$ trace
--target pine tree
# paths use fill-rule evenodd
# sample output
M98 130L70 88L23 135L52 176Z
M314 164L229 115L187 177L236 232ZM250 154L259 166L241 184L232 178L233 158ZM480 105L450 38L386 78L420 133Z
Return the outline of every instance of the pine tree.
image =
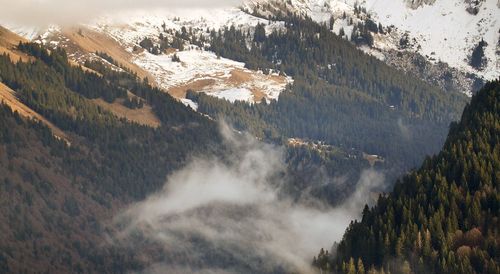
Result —
M355 263L353 258L351 257L349 260L349 261L346 267L346 274L356 274L356 268Z
M335 21L334 16L332 15L329 20L329 29L332 30L333 30Z
M500 80L489 83L475 96L464 111L460 123L452 124L448 138L440 154L425 160L421 168L407 175L396 183L393 191L389 196L380 198L376 206L364 212L361 222L352 222L337 249L338 263L354 256L361 258L364 263L378 267L385 267L386 271L406 273L493 273L498 270L498 243L489 236L498 226L498 185L492 175L493 170L500 168L500 150L493 149L499 146L500 126ZM404 263L398 267L386 262L394 255ZM375 260L368 251L358 252L372 247L381 251ZM379 240L380 245L369 245L374 237ZM380 231L373 235L367 231Z
M266 34L265 27L264 25L259 23L255 28L254 38L253 41L259 43L261 43L265 41L266 39Z
M357 272L355 273L360 274L365 274L365 270L362 259L360 258L358 258L357 265Z
M471 55L469 64L473 67L477 69L481 69L486 63L487 61L485 58L484 52L484 48L485 46L486 48L487 44L482 38L481 40L476 46L473 50L472 55Z

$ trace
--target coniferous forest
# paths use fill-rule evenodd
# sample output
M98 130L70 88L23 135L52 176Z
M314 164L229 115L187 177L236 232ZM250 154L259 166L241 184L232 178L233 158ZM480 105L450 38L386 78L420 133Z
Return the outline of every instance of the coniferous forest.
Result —
M56 138L50 129L40 121L25 119L2 103L0 120L1 131L1 214L0 269L4 272L28 272L32 269L40 269L44 272L111 272L116 273L142 269L150 263L131 251L97 245L114 229L103 221L111 219L114 212L128 203L140 200L162 187L168 174L182 166L191 156L207 154L223 157L227 148L221 139L217 123L187 108L169 95L139 79L131 71L116 72L94 63L86 63L94 72L90 72L69 63L64 50L48 50L38 44L22 43L17 48L34 58L28 62L16 62L5 54L0 57L1 80L15 91L20 101L39 113L66 134ZM286 151L289 172L293 175L289 186L283 189L291 196L301 200L301 190L311 187L306 182L316 173L326 169L333 176L339 170L357 180L359 169L368 168L368 163L360 157L352 159L346 151L332 147L328 153L305 147L288 147ZM116 116L90 101L98 98L111 102L126 97L126 91L131 91L149 105L162 124L157 128L137 124ZM312 190L313 195L333 204L352 191L353 186L347 184L339 187L323 186Z
M412 76L396 70L356 49L348 42L331 32L326 25L318 24L311 19L288 14L271 19L285 21L286 31L275 30L267 36L261 34L263 26L258 25L253 36L233 27L211 32L209 40L211 50L224 57L244 62L248 68L266 71L277 71L293 77L294 83L275 101L251 105L242 102L234 104L199 93L189 92L187 97L198 103L200 111L214 117L222 116L236 128L249 131L262 138L273 140L284 136L324 141L329 144L347 149L353 148L367 153L380 155L386 159L386 168L390 177L418 166L425 156L437 152L442 146L450 123L457 120L466 102L465 96L449 91L440 90ZM246 43L248 39L252 41L250 49ZM192 43L202 43L195 39Z
M499 227L500 198L499 194L500 160L500 84L499 80L489 83L475 95L465 109L460 122L451 125L449 134L443 149L438 155L426 159L420 169L405 176L399 180L390 194L381 196L374 208L365 207L361 220L352 222L340 243L333 245L333 253L322 250L313 262L319 269L339 273L500 273Z

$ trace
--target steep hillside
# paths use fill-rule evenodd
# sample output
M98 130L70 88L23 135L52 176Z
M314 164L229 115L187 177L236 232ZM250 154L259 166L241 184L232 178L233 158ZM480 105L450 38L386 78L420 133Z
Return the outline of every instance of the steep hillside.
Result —
M127 197L115 198L109 193L102 193L97 183L87 176L81 176L84 172L81 164L75 165L80 172L71 172L67 162L77 161L86 154L78 143L73 144L76 149L69 149L66 144L53 138L49 129L40 124L23 120L19 115L14 113L4 104L0 108L0 181L0 220L0 273L15 273L30 272L34 270L61 273L95 269L95 264L84 261L96 254L96 243L105 241L100 232L102 228L101 221L109 218Z
M371 208L365 207L361 221L355 221L348 228L342 241L333 247L334 258L322 252L315 262L320 268L342 273L353 273L373 269L371 273L384 270L393 273L496 273L500 272L499 241L499 212L500 198L499 194L500 162L500 81L495 81L488 84L474 96L470 104L466 108L460 122L452 125L447 141L441 153L426 160L420 169L402 178L396 185L393 192L387 196L381 196L375 207Z
M397 71L378 60L363 53L316 22L289 14L275 19L285 21L285 30L277 30L265 36L261 24L252 35L227 27L222 33L211 32L210 49L223 56L244 62L251 68L259 68L282 71L294 79L294 83L277 100L267 104L247 105L239 103L233 104L190 92L187 96L198 104L198 111L214 117L223 116L240 130L248 130L260 137L270 139L284 137L323 141L330 145L379 155L387 160L384 164L391 174L403 172L421 162L426 154L438 151L444 141L448 125L452 121L457 119L465 102L465 96L452 92L446 93L410 75ZM250 49L241 44L241 40L253 40Z
M119 268L111 264L119 261L111 250L99 243L105 243L105 225L119 208L160 188L163 184L166 175L181 166L189 154L208 152L215 148L222 149L218 142L218 131L215 123L183 106L170 96L130 76L128 84L145 102L135 100L125 103L131 111L148 107L161 122L154 127L146 126L120 118L92 102L98 99L107 104L115 104L135 97L127 93L126 88L113 83L92 72L70 64L64 51L58 50L48 51L35 44L21 44L16 50L30 56L31 62L13 62L8 55L0 55L0 79L12 89L2 93L6 99L1 107L0 124L0 161L1 201L0 272L22 273L34 270L53 273L84 272L116 272ZM61 131L71 144L53 136ZM46 125L53 125L59 129L53 131ZM13 96L11 92L16 92L15 101L10 100Z
M178 11L135 12L108 15L74 27L51 26L38 32L28 28L19 29L30 41L0 27L0 247L0 272L84 273L173 272L214 271L245 273L283 273L308 272L311 268L308 257L320 243L336 240L359 206L394 184L395 178L420 164L426 156L442 149L450 122L457 120L469 98L455 91L482 83L478 76L491 77L491 44L479 43L468 60L477 70L435 62L428 56L415 54L416 41L399 26L382 26L363 6L335 1L292 0L247 2L242 8ZM359 261L358 272L365 272L361 265L398 272L399 262L418 272L465 272L469 270L498 272L497 244L498 210L497 172L498 167L498 85L497 81L475 96L459 124L454 124L442 155L426 161L423 169L406 176L390 197L384 195L374 209L365 208L362 223L352 223L334 259L322 252L314 265L324 270L353 270L350 264ZM432 1L411 1L409 18L440 1ZM490 1L468 5L477 16ZM497 21L486 20L485 31L489 34ZM325 238L325 227L337 230ZM219 126L217 121L225 121L231 127Z
M157 128L161 126L161 122L157 116L154 112L153 108L141 98L129 92L126 98L116 100L115 102L109 103L102 99L93 99L93 102L99 106L109 111L118 117L121 118L127 119L128 121L152 127Z
M15 92L11 89L2 83L0 83L0 102L8 106L12 111L16 112L21 116L28 119L32 119L43 123L50 128L57 137L69 141L65 133L50 122L38 113L33 110L20 101Z
M74 59L95 59L95 51L106 52L124 66L134 70L142 77L153 76L163 88L179 85L168 82L181 80L185 83L179 87L186 90L186 82L194 79L182 79L186 74L177 75L170 62L171 56L160 58L136 51L145 37L153 41L162 41L167 45L179 49L174 33L183 29L190 34L194 33L197 38L206 37L208 31L232 26L245 32L252 32L257 24L265 24L267 32L283 28L283 22L268 21L269 16L273 17L290 12L297 15L307 16L319 23L328 25L331 31L356 45L360 49L394 67L416 75L422 79L445 90L471 94L482 86L485 80L492 80L499 76L499 23L500 9L496 0L476 1L455 1L449 0L427 1L406 1L366 0L362 1L314 0L294 0L286 1L264 0L243 0L241 7L201 9L186 9L122 12L103 16L83 26L71 28L52 27L48 29L10 26L15 32L50 46L65 46ZM239 86L229 83L214 85L205 83L201 86L206 90L233 90ZM172 50L160 46L154 51L163 50L172 55ZM190 69L197 64L185 62L185 67ZM256 95L258 103L259 93L246 88ZM199 90L199 84L193 87ZM252 101L250 96L245 98Z
M153 83L155 83L155 78L147 71L146 71L132 62L134 56L115 40L101 33L93 31L84 27L73 27L71 28L64 28L63 30L55 29L50 29L43 35L45 35L40 42L46 39L44 43L49 43L64 48L68 53L70 59L80 64L83 64L85 60L100 59L99 56L94 55L96 52L105 53L122 66L128 70L133 72L142 79L147 78Z
M16 49L31 57L32 62L15 62L7 55L0 55L0 77L16 94L16 104L7 102L0 107L0 263L0 272L17 273L37 271L53 273L117 273L148 270L160 262L183 262L188 266L195 261L204 266L233 266L253 273L259 270L263 259L270 264L270 269L280 269L281 265L254 251L251 269L247 261L230 254L236 250L230 246L223 250L192 238L186 240L196 246L211 248L202 249L203 257L199 261L183 249L173 254L161 249L161 245L133 237L139 244L131 248L127 243L118 243L123 227L113 219L120 212L152 193L161 190L167 176L184 166L193 156L216 157L223 163L240 161L234 159L228 146L223 142L218 127L214 121L186 107L166 93L137 78L132 72L110 70L102 62L87 62L91 70L70 64L65 50L57 49L49 51L36 43L20 43ZM358 152L327 145L316 146L305 142L300 146L291 146L284 148L283 170L265 166L265 160L260 163L282 178L284 170L291 175L284 183L280 194L293 202L308 201L316 197L333 204L342 202L342 196L350 195L354 186L350 184L339 184L335 178L348 175L357 180L360 171L370 167ZM150 124L132 119L129 113L143 110L149 120L154 113L156 124ZM71 143L61 141L47 125L47 121L61 130ZM16 107L21 104L31 112L13 112L9 106ZM30 119L32 111L38 113L39 119ZM207 264L204 256L212 258ZM242 172L252 174L245 167ZM326 190L332 195L322 195ZM234 135L241 139L245 135Z
M260 103L262 99L275 100L288 84L294 80L276 72L263 72L259 70L246 68L244 63L238 62L218 56L206 50L203 44L194 45L189 42L193 37L202 39L209 34L206 29L213 29L238 23L242 29L252 30L258 23L267 23L267 21L235 9L217 10L219 18L208 12L199 11L181 18L172 12L160 11L152 13L134 12L125 19L120 15L109 16L99 19L94 23L71 28L67 27L62 28L53 26L31 39L50 48L65 48L70 59L82 65L86 62L102 61L113 70L126 70L135 73L141 78L147 77L149 82L163 89L176 98L195 109L196 105L185 99L186 91L190 90L204 92L218 98L228 99L232 101L241 100L253 103ZM269 30L281 27L282 22L275 22L268 26Z
M16 48L19 42L27 42L27 39L20 36L1 26L0 27L0 54L9 54L13 60L17 61L19 60L26 61L30 59L29 56L21 52Z
M347 150L353 150L379 155L387 160L383 165L393 175L416 166L427 153L435 153L443 142L449 122L456 119L466 101L465 97L449 91L454 88L443 89L420 80L418 76L396 70L356 49L353 45L332 32L330 28L302 16L296 16L286 9L276 15L264 13L268 6L251 13L236 8L205 11L199 10L190 14L179 12L158 11L150 13L139 12L103 17L88 25L69 29L52 27L33 40L49 47L67 49L69 58L101 74L101 65L116 73L131 72L143 77L136 68L151 76L147 78L149 82L166 91L191 108L214 118L222 117L241 130L250 130L254 135L275 141L280 139L297 138L319 141ZM250 102L252 106L240 105L236 101ZM202 93L218 100L205 100ZM433 69L445 73L447 69ZM224 100L231 102L227 107ZM108 78L117 79L112 74Z
M445 89L468 93L481 87L481 79L492 80L499 76L500 20L500 8L496 0L478 1L456 1L448 0L426 1L403 1L368 0L360 1L311 0L271 1L267 0L246 1L244 7L250 12L255 12L268 16L290 11L303 16L308 16L318 22L327 24L332 31L357 45L362 50L398 68L415 74L429 82Z

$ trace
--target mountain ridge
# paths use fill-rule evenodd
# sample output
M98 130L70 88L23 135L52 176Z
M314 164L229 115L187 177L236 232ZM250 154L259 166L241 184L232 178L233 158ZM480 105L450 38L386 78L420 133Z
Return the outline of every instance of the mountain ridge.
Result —
M431 83L439 85L440 81L449 81L454 82L455 90L470 95L482 85L481 80L492 80L499 76L499 35L500 21L496 20L500 15L500 7L494 0L480 1L475 6L470 0L458 3L446 0L430 1L390 1L374 0L352 1L295 0L284 2L263 0L246 2L245 8L249 10L272 13L291 11L309 17L318 22L332 25L332 30L357 44L359 48L376 57L404 70L416 72L423 67L417 64L405 64L404 59L397 58L392 52L415 55L426 60L428 66L437 66L448 65L451 71L456 70L453 74L446 77L434 75L439 81L429 79ZM471 67L469 63L472 52L481 40L487 41L488 45L485 52L485 67L478 69ZM471 5L478 11L472 15L468 10ZM353 36L353 30L357 30L357 34ZM428 21L424 18L434 18Z
M158 11L145 13L131 11L122 15L106 15L94 20L84 26L118 40L125 47L132 42L137 45L142 36L158 35L158 30L163 23L167 29L179 30L183 26L187 29L219 29L232 26L245 31L251 31L259 23L266 25L266 29L282 28L282 22L267 22L268 16L288 11L310 17L317 22L332 25L332 31L339 35L341 28L343 38L351 41L364 51L399 69L418 75L422 79L443 89L470 94L480 88L485 80L492 80L499 76L499 34L500 22L494 19L500 17L500 7L492 0L480 1L474 7L478 9L478 13L472 14L467 11L472 2L452 4L449 0L429 1L397 1L390 4L380 0L353 1L326 0L293 0L285 2L277 2L273 0L260 0L258 1L244 1L240 8L235 7L211 9L209 12L195 9L190 14L183 10L170 11ZM47 44L57 45L65 40L52 38L47 40L48 36L58 28L37 31L29 28L12 26L11 28L31 39ZM473 51L483 39L486 43L478 68L474 68L470 65ZM127 27L130 33L120 31L114 23ZM397 11L392 14L382 7L390 6ZM130 35L134 29L140 30L141 35ZM263 18L254 17L256 10ZM421 20L418 18L436 18L433 20ZM153 61L156 66L162 62ZM124 65L132 62L125 60Z

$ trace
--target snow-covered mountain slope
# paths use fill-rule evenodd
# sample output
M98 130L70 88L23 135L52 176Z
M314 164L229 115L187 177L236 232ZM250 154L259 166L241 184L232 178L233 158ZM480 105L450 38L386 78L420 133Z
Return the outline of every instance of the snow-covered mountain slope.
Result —
M353 39L353 30L359 30L359 24L373 23L370 32L373 39L372 47L359 43L361 49L399 68L405 68L405 61L408 56L400 60L395 56L397 52L410 53L422 56L428 63L426 70L433 65L435 70L439 71L445 68L458 78L456 81L463 85L473 86L473 75L486 80L494 79L500 76L500 42L499 38L500 30L500 2L493 0L472 1L468 0L435 0L429 1L389 0L290 0L285 2L269 0L255 0L246 2L245 8L250 11L256 10L265 15L279 11L287 10L299 14L307 15L316 21L328 24L334 19L332 30L338 34L343 34L346 39ZM471 67L471 58L473 51L483 39L486 43L481 67ZM416 69L406 66L410 72ZM426 75L418 75L425 79Z
M176 32L187 31L191 36L208 37L210 31L232 26L245 32L252 32L257 24L266 24L266 32L284 28L284 22L267 20L268 16L287 11L309 16L314 20L331 26L332 31L355 43L360 49L399 69L404 70L446 90L475 90L483 81L500 77L500 44L499 40L500 20L500 5L498 0L360 0L246 0L241 7L208 9L137 11L104 16L82 27L82 31L52 28L47 31L36 31L31 28L9 27L25 37L53 46L64 46L72 43L76 45L70 52L72 58L82 63L86 60L99 58L93 51L105 52L122 65L155 83L177 97L183 98L188 89L204 92L231 100L246 98L250 102L258 102L263 98L276 100L279 94L292 79L274 74L244 69L244 64L222 58L188 43L180 50L167 49L164 54L153 54L138 49L141 41L146 37L157 43L161 43L158 37L162 35L173 41ZM473 52L484 39L479 51L475 66L471 65ZM104 45L98 45L103 38L111 40Z
M236 100L251 102L259 102L264 98L268 100L276 100L281 92L292 79L273 73L266 74L262 72L245 69L245 64L217 56L213 53L197 46L186 44L182 50L169 49L163 54L152 54L146 51L136 52L133 61L143 69L152 74L158 85L176 97L184 98L187 90L199 91L234 102ZM150 13L146 14L137 13L125 16L127 23L121 17L109 17L103 18L88 26L94 30L108 35L116 40L130 52L134 52L141 40L147 37L155 41L162 35L169 39L174 39L172 33L184 29L197 37L208 35L207 29L213 29L217 30L226 26L233 26L248 31L253 29L258 23L267 24L268 33L277 28L283 28L283 22L273 22L269 25L267 20L252 16L238 9L197 10L187 13L183 11Z
M125 68L137 73L141 77L146 77L152 82L195 110L197 105L185 98L187 90L201 92L233 102L237 100L253 103L263 100L276 100L292 79L271 71L267 72L246 69L245 64L221 57L199 46L193 45L184 39L177 49L170 47L154 54L143 49L139 44L146 38L155 43L161 43L159 36L171 41L176 39L175 34L181 32L191 37L209 36L208 30L218 30L227 26L233 26L246 31L252 31L257 24L265 24L267 33L284 27L284 22L272 22L246 13L237 8L224 8L226 9L185 10L145 12L140 11L104 16L80 27L64 28L53 26L45 30L39 31L26 28L10 27L15 31L33 40L51 47L64 47L68 52L70 58L83 65L85 61L100 60L117 70ZM112 58L114 62L102 58L97 52L106 54Z
M367 0L361 5L366 6L368 12L373 13L376 20L386 25L393 25L402 31L410 33L416 40L416 50L425 56L435 55L437 59L447 63L451 66L472 71L468 61L474 47L483 39L488 45L484 50L488 63L484 69L476 72L489 80L500 76L500 64L498 59L500 20L500 8L496 0L486 0L480 7L477 14L468 13L466 3L453 0L439 0L430 5L424 5L415 9L408 8L407 4L401 1L383 0Z

